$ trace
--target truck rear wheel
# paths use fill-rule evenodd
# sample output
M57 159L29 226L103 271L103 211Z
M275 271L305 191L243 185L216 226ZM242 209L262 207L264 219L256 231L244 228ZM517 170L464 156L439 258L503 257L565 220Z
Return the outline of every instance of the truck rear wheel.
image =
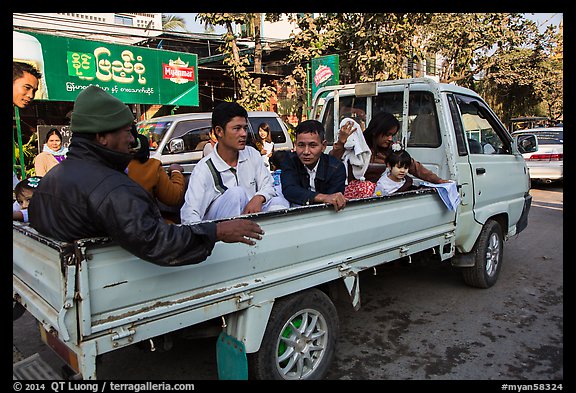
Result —
M310 289L288 297L280 299L274 304L260 349L257 353L249 354L249 365L251 376L256 379L265 380L318 380L323 379L334 356L339 324L336 308L328 296L318 289Z
M503 256L503 239L502 230L498 222L489 219L484 226L476 243L472 251L475 261L475 265L471 267L463 268L463 276L465 283L471 286L481 288L488 288L495 284L498 278L501 267Z

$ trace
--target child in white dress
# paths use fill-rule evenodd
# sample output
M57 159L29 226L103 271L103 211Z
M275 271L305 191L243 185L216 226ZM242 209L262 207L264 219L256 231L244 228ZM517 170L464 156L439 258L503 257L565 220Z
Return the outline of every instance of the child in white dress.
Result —
M405 150L403 150L399 144L396 143L392 145L392 153L387 155L386 160L387 168L381 176L378 181L374 192L374 196L383 196L398 192L409 190L413 183L412 177L408 176L408 171L412 161L410 154Z

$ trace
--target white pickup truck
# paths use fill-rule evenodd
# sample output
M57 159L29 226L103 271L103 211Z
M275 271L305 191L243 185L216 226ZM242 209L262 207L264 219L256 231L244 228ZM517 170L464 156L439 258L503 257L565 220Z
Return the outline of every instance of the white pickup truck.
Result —
M81 239L66 244L39 234L23 223L13 223L13 298L40 322L42 339L59 353L81 379L97 379L97 357L138 342L167 347L170 336L217 320L220 325L216 346L219 378L224 379L323 379L335 354L339 327L338 314L331 297L345 288L355 309L361 306L359 272L417 254L438 258L462 270L465 284L488 289L499 279L505 239L525 229L531 201L526 164L514 140L483 100L470 90L421 78L365 84L336 86L319 90L313 115L325 123L331 143L336 132L334 119L353 115L363 126L379 110L391 111L401 119L402 135L412 156L441 177L456 181L462 202L453 211L446 207L435 188L422 188L397 194L348 201L347 207L338 213L329 205L319 204L245 216L259 223L266 234L256 245L218 243L209 257L200 264L177 267L161 267L139 259L106 238ZM492 149L482 149L483 142L492 144Z

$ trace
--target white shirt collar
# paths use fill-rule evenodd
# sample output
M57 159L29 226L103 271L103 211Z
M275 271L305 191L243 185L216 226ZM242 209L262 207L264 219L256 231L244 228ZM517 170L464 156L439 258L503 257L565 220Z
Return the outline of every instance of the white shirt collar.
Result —
M304 165L309 175L310 187L311 191L315 192L315 178L317 170L320 161L319 159L313 169L309 169L308 166Z
M232 167L225 162L219 155L216 148L217 144L214 146L214 150L209 154L212 156L213 160L212 160L215 167L219 172L223 172L232 168ZM239 151L238 164L243 161L247 160L248 156L245 149Z

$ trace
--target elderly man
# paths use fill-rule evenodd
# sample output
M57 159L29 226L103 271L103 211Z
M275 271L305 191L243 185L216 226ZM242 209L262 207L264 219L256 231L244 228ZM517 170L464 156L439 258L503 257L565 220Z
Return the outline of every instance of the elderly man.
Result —
M255 244L254 239L261 239L262 229L255 223L248 220L234 220L217 223L203 223L196 225L174 225L165 222L156 203L147 191L127 176L124 172L131 158L130 146L134 141L131 131L134 117L129 107L99 87L89 86L79 94L75 102L70 125L73 134L67 158L45 175L29 206L29 224L41 233L63 241L71 241L82 238L107 235L128 251L145 260L162 266L177 266L203 262L211 253L216 241L220 240L229 243L240 242L251 245Z

